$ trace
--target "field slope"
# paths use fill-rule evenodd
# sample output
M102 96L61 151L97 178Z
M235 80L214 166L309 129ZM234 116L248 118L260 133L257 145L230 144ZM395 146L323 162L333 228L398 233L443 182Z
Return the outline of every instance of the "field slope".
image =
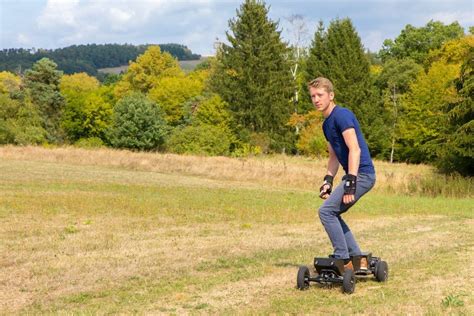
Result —
M315 255L328 255L332 250L315 210L322 204L314 192L324 172L324 162L301 158L280 157L243 159L191 157L106 150L57 149L0 147L0 313L152 313L177 314L186 313L249 314L285 313L310 314L431 314L474 314L474 198L415 197L391 193L387 178L396 179L389 185L402 185L409 173L429 173L429 167L377 164L380 184L345 216L362 247L387 260L390 268L389 282L382 284L371 279L358 282L354 295L343 295L339 287L314 286L302 292L295 289L297 267L301 264L310 265Z

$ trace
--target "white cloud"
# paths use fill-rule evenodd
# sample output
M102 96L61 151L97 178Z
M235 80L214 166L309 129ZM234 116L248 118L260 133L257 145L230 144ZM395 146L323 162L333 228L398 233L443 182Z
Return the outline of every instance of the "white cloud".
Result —
M436 21L440 21L446 23L452 23L456 21L457 21L462 25L470 25L474 24L474 15L472 9L471 11L467 11L445 12L446 11L440 12L438 12L434 14L430 15L430 19L432 19Z
M5 47L34 45L38 47L53 48L74 44L99 43L130 43L134 44L175 42L186 45L195 52L207 54L213 51L213 43L216 37L225 41L225 33L228 29L228 20L235 17L235 10L239 8L243 0L40 0L12 0L5 8L0 27L0 44ZM346 16L352 19L355 27L362 39L365 47L373 51L380 49L384 39L396 37L407 23L418 27L423 26L430 20L437 20L446 23L457 21L464 27L474 24L474 18L472 0L453 0L449 2L438 0L364 0L357 3L349 0L335 0L324 6L324 10L313 0L309 9L307 0L267 0L270 10L269 17L275 21L279 20L284 40L290 41L291 37L285 18L292 14L302 13L305 17L309 31L305 43L309 45L316 29L318 20L323 20L326 27L333 18ZM26 7L24 2L35 3ZM26 23L15 23L20 20Z
M23 33L19 33L17 36L17 42L21 45L30 45L32 42L30 37Z
M130 11L128 12L124 10L117 8L111 8L110 11L110 16L115 22L120 23L125 23L129 21L133 16L134 18L135 13L134 11Z
M48 0L46 6L40 15L37 20L38 26L45 29L53 28L64 26L77 27L76 15L79 10L79 0Z
M195 27L189 30L189 20L195 21L200 18L209 25L213 11L211 6L215 0L183 0L177 1L159 0L48 0L37 21L38 28L45 36L54 37L57 43L66 44L77 44L85 42L110 42L121 35L128 35L129 39L131 34L139 36L144 33L149 34L155 32L157 36L150 36L157 39L171 36L170 31L176 34L180 30L187 33L196 31ZM199 36L195 36L188 34L181 35L191 39L195 42Z

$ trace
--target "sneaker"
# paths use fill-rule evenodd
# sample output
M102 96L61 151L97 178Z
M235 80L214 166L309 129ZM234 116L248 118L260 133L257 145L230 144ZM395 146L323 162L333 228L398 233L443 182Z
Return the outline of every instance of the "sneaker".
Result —
M362 257L360 260L360 269L363 270L367 270L368 268L368 262L366 257Z
M353 263L352 265L352 260L351 260L346 264L344 266L344 271L349 270L354 270Z

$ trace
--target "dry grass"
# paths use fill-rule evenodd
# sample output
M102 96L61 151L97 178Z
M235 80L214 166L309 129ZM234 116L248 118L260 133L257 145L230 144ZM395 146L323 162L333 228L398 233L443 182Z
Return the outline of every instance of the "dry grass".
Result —
M331 250L325 232L317 219L315 210L321 202L312 192L314 183L324 168L321 162L299 158L281 157L244 159L188 157L107 150L55 149L2 147L0 151L0 221L0 314L19 313L76 313L223 314L394 314L474 314L474 267L471 259L474 254L474 228L473 199L403 197L387 194L379 180L379 191L369 194L345 216L362 246L387 260L391 270L389 283L380 284L372 280L358 282L355 295L342 295L339 287L323 288L316 286L302 293L294 288L298 264L310 264L314 255L327 255ZM399 179L420 171L392 169ZM395 166L378 164L378 169L386 171ZM445 298L452 298L452 305L442 305ZM292 172L311 178L298 179Z
M325 175L327 166L326 161L302 157L283 156L242 158L185 156L169 154L135 152L107 149L90 150L71 147L66 147L50 149L39 147L20 147L6 146L0 148L0 158L11 160L29 160L68 163L79 165L117 167L132 170L157 172L161 173L199 176L211 179L246 182L252 184L258 183L273 186L312 190L319 188L321 180ZM406 193L411 182L416 178L433 173L433 169L425 165L392 164L376 160L375 165L377 172L377 183L374 191ZM340 170L339 175L343 175Z

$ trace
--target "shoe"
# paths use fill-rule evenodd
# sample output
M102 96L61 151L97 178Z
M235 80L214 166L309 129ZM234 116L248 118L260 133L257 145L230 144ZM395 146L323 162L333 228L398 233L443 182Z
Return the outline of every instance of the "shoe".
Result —
M351 260L346 264L344 266L344 271L349 270L354 270L353 263L352 265L352 260Z
M368 268L368 262L366 257L362 257L360 260L360 269L363 270L367 270Z

